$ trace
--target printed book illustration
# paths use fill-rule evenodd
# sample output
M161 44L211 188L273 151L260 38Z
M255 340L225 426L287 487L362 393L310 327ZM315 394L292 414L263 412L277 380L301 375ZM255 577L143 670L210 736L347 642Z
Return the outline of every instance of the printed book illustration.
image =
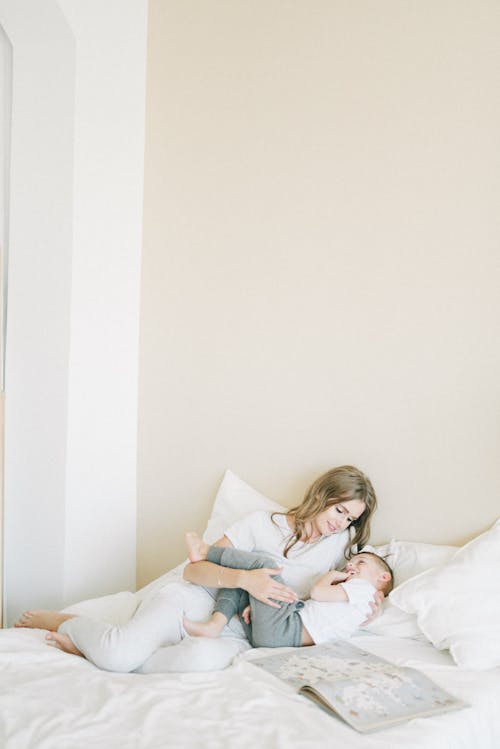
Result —
M361 649L346 641L340 640L322 645L300 648L293 651L251 660L252 664L262 668L293 686L298 692L310 698L327 711L338 715L359 732L368 732L385 728L412 718L428 716L466 707L466 703L447 693L421 672L410 667L400 667Z

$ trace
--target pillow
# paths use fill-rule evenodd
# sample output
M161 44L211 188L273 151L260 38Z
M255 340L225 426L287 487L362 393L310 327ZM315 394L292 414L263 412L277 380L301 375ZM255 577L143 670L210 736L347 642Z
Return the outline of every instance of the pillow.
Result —
M373 547L373 551L386 559L393 572L395 588L408 579L431 568L444 564L456 553L458 547L452 546L403 541L392 539L388 545ZM387 597L383 604L381 615L364 628L371 633L395 637L422 638L423 634L418 624L416 615L402 610L393 604Z
M475 669L487 669L500 665L500 536L500 519L490 529L476 538L457 551L453 557L439 569L431 569L405 582L390 594L391 602L407 613L416 614L419 627L428 639L439 649L449 649L458 666Z
M203 538L208 543L213 543L223 536L225 529L234 522L244 515L257 510L266 510L272 512L282 512L287 510L283 506L268 498L244 482L231 471L227 470L224 475L223 479L217 493L212 511Z
M226 528L236 520L246 514L259 509L282 512L285 508L252 488L233 473L227 470L219 487L203 539L211 544L222 536ZM188 560L184 560L181 564L165 573L136 592L122 592L80 602L66 608L64 612L100 619L119 625L129 620L140 602L152 596L167 583L175 583L182 580L182 572Z
M232 471L227 470L218 489L212 510L203 538L207 543L213 543L223 536L225 530L231 524L244 515L259 509L282 512L285 508L254 489L238 477ZM158 589L170 582L177 582L182 580L182 573L187 561L186 560L173 569L168 571L138 591L136 595L143 600L155 594Z
M398 586L407 580L429 569L443 564L451 559L459 547L452 546L403 541L393 539L384 547L380 547L381 550L377 552L386 559L394 574L394 587Z

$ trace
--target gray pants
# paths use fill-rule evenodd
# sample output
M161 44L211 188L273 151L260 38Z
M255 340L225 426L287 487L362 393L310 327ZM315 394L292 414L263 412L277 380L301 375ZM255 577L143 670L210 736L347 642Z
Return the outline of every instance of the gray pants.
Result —
M299 647L302 641L302 622L298 611L305 605L301 600L287 604L279 601L280 608L275 608L259 601L241 589L221 588L218 594L214 610L224 614L228 621L236 614L241 614L248 604L251 608L251 622L247 625L242 619L242 624L249 642L255 647L282 647L286 646ZM276 560L264 556L258 553L242 551L232 548L211 546L207 555L207 560L225 567L249 570L270 567L275 568L277 564ZM275 575L277 581L284 582L280 576Z

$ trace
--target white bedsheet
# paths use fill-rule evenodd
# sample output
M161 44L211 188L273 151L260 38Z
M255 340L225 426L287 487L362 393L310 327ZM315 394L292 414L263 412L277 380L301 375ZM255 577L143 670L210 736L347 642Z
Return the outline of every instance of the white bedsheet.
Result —
M500 669L484 672L459 671L447 652L439 652L427 643L365 634L353 640L358 645L392 661L420 668L442 686L471 704L471 708L438 716L413 720L405 724L368 735L359 734L335 717L331 717L273 677L252 665L250 660L263 652L250 650L239 656L234 666L218 672L171 674L116 674L101 671L83 659L65 654L47 645L41 630L10 629L0 631L0 746L4 749L142 749L188 748L218 749L236 746L240 749L273 749L341 747L345 749L425 749L498 749L500 745Z

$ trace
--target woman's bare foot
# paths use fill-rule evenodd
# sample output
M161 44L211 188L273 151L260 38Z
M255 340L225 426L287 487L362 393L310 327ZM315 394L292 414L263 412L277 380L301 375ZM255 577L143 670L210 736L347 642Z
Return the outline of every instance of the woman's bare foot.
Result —
M227 622L226 616L219 612L215 612L207 622L195 622L183 616L183 624L186 631L190 636L199 637L209 637L214 638L219 636Z
M14 626L17 627L44 629L55 632L62 623L68 619L72 618L76 615L70 614L64 614L56 611L44 610L25 611Z
M186 542L188 550L188 555L191 562L198 562L206 559L207 553L210 546L200 538L196 532L187 532L185 535Z
M46 640L51 644L63 651L67 653L73 654L79 656L83 656L83 654L78 650L69 636L65 634L61 634L57 632L49 632L46 636Z

